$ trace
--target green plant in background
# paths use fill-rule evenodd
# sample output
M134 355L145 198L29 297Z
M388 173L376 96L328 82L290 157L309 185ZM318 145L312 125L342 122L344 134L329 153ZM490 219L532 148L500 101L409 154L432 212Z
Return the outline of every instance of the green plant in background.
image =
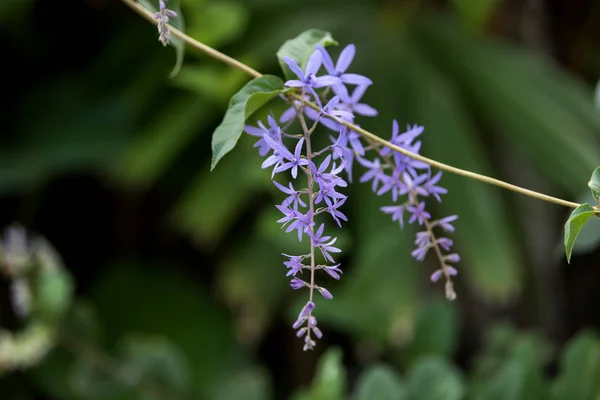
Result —
M73 333L83 328L68 318L82 318L95 328L86 329L71 350L86 355L78 358L55 350L34 373L44 389L58 398L238 398L274 399L269 374L261 368L246 366L237 371L228 370L216 359L236 352L234 333L247 333L237 341L252 344L260 340L285 296L285 281L274 266L280 263L279 252L304 252L297 242L279 234L271 222L280 217L275 210L265 210L256 217L256 233L219 260L218 288L226 303L242 315L235 323L209 301L194 301L192 293L199 290L170 275L156 275L137 267L129 274L123 264L109 268L91 299L106 326L106 338L97 337L98 328L90 308L76 303L64 324ZM363 343L400 348L407 363L366 367L355 385L349 385L339 350L333 349L324 356L311 387L294 395L299 399L372 398L568 398L594 398L598 391L593 382L597 338L591 332L577 336L565 350L558 377L551 384L542 376L548 353L542 340L512 331L509 342L519 344L519 350L505 344L483 351L491 362L462 375L451 364L457 333L452 308L435 304L418 305L415 268L397 266L410 261L408 244L398 243L396 229L377 209L387 205L361 188L349 191L354 204L349 215L356 233L340 232L339 248L351 250L350 272L335 288L336 301L322 305L322 319ZM523 146L544 178L573 197L580 195L581 177L595 166L599 152L591 132L599 127L579 87L503 45L490 49L474 40L457 35L445 22L419 17L399 50L386 47L408 77L389 80L390 89L413 95L409 104L393 104L426 124L431 136L423 146L433 158L492 176L497 172L488 160L465 104L475 102L481 118L493 124L497 134ZM236 92L226 113L222 147L212 157L219 157L237 142L244 126L267 118L263 105L283 87L277 81L272 95L239 88L245 80L243 72L205 63L184 65L171 84L186 91L143 123L142 134L129 141L112 127L133 125L130 116L150 104L152 81L161 81L155 69L141 70L132 94L94 104L99 111L120 101L129 108L110 116L99 130L115 135L97 142L104 155L86 155L84 146L47 153L42 143L34 156L21 162L29 168L3 168L0 186L6 191L36 188L41 170L66 171L76 168L106 169L107 160L116 173L108 178L144 193L158 184L212 114L216 114ZM459 177L446 176L450 197L436 208L439 213L467 215L484 203L487 207L480 218L461 218L455 238L465 261L464 280L490 303L503 302L520 294L524 284L520 244L512 236L513 211L503 203L496 187L468 183ZM247 204L272 188L264 171L246 166L260 161L243 139L212 173L201 171L173 209L172 223L208 250L221 246L230 228L240 219ZM234 42L246 26L245 4L183 1L188 34L214 47ZM226 332L220 340L202 329L167 318L171 309L185 310L180 315L209 314L204 319L219 321L213 331ZM268 71L266 45L256 39L252 53L230 49L242 61ZM465 1L454 4L472 31L479 28L487 12L472 13ZM127 307L122 302L142 279L158 283L148 285L148 297ZM565 225L565 246L569 260L581 218L574 216ZM147 304L169 328L148 323L149 316L130 317ZM574 162L558 168L549 156L559 149ZM269 37L292 37L300 28L292 23ZM348 4L350 22L358 14L368 22L372 15ZM518 77L523 80L512 89L505 84L515 70L526 71ZM172 0L167 4L179 13L173 23L183 23L179 2ZM162 308L151 295L177 299ZM168 66L163 53L146 64ZM453 154L446 153L453 139L464 144ZM465 64L466 54L475 54L480 63ZM75 132L88 124L71 123L66 127ZM501 73L489 76L490 66L500 64ZM370 132L390 128L373 121ZM574 365L587 365L588 374L578 374ZM570 141L557 136L562 131L574 132ZM285 109L271 103L273 115L280 115ZM175 55L181 67L183 39ZM143 6L155 13L157 7L150 1ZM108 344L125 334L115 349ZM53 120L63 133L65 122ZM243 365L247 360L236 359L231 365ZM481 5L482 10L493 7L493 1ZM16 152L8 164L21 160ZM255 287L261 287L261 299L257 299ZM136 332L160 332L154 337ZM436 337L433 331L453 332ZM22 177L13 177L10 171L20 171ZM312 13L304 18L312 24ZM67 134L62 142L73 142ZM236 176L236 187L228 183ZM381 105L381 115L389 105ZM35 133L36 126L25 127Z

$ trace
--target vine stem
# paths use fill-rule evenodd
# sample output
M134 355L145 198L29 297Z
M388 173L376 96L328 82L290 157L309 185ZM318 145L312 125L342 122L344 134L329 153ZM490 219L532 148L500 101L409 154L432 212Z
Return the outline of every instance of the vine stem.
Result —
M491 177L455 167L443 163L409 151L401 147L397 146L366 130L351 123L328 116L341 124L363 136L366 139L377 143L416 160L424 162L435 168L454 174L512 191L541 200L571 208L577 208L580 204L555 197L517 186ZM242 71L255 78L263 77L262 74L249 66L210 47L190 37L184 33L170 25L167 25L173 35L192 47L223 63ZM147 20L155 25L158 23L154 18L152 13L133 0L121 0L128 6ZM288 96L303 103L307 106L317 111L322 111L315 103L308 102L298 95L293 93Z

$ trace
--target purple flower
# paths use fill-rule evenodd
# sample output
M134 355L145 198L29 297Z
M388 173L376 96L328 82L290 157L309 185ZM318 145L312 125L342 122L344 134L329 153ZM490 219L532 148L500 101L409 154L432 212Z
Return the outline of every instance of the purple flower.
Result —
M308 301L304 307L302 309L299 314L296 322L294 325L294 329L297 329L312 312L314 310L315 306L314 302L310 301Z
M293 100L292 104L293 105L283 112L279 119L280 123L286 123L293 120L296 117L297 113L296 108L300 108L303 104L298 100ZM306 102L310 101L310 97L306 95L303 98ZM282 96L284 99L286 98Z
M297 278L293 278L290 282L290 287L291 285L292 289L297 290L308 285L302 280Z
M290 232L295 229L297 229L298 239L301 243L303 233L310 233L310 227L315 225L312 212L310 210L305 214L298 213L294 221L287 227L286 232Z
M453 242L451 239L442 237L442 238L437 239L437 244L444 249L444 250L449 251L453 244Z
M337 139L331 138L332 142L334 143L331 148L334 161L341 158L343 167L346 172L348 176L348 180L352 183L352 169L354 157L354 151L347 147L348 143L348 139L346 134L342 131L339 135Z
M444 230L447 232L454 232L455 230L454 226L450 223L454 221L459 217L455 215L452 215L433 222L433 226L438 225Z
M398 221L402 229L403 227L403 214L405 207L404 205L399 205L397 206L385 206L380 208L384 213L393 215L392 216L392 221Z
M432 273L430 278L433 283L437 282L444 272L444 268L441 268ZM446 270L449 276L454 276L458 273L456 269L452 267L448 266L447 265Z
M429 194L434 196L438 202L441 202L440 194L447 194L447 189L436 185L439 181L443 172L439 171L436 175L431 178L423 185L423 189Z
M274 151L273 155L263 162L262 168L266 168L274 164L275 165L272 176L276 173L282 172L291 169L292 178L296 179L298 170L298 167L308 165L309 163L307 159L302 157L301 153L304 140L304 138L301 138L296 145L294 155L281 143L279 143L270 138L266 133L263 137L265 141Z
M427 246L422 246L418 247L411 252L411 256L413 257L417 260L422 262L424 259L430 247L429 245Z
M177 17L177 13L171 10L167 9L166 4L167 0L159 0L159 11L154 14L154 19L158 21L158 25L157 26L159 34L159 40L164 46L168 45L170 38L170 31L167 26L169 19Z
M316 46L317 50L322 54L322 61L328 73L333 76L340 78L343 83L357 85L371 85L372 81L364 76L356 74L346 73L347 70L354 58L355 54L355 46L352 43L343 49L339 57L336 65L334 66L333 62L328 52L323 46L319 45Z
M403 191L405 187L404 183L400 179L401 171L396 169L392 172L392 176L383 175L382 178L383 184L377 192L378 197L379 196L386 193L391 190L392 194L392 198L395 203L399 195L404 194Z
M245 126L245 132L253 136L260 137L260 138L254 145L254 147L259 147L259 152L260 156L266 156L271 149L271 148L262 137L266 134L275 140L281 142L281 130L273 117L269 114L268 119L269 128L266 128L262 122L258 121L259 128L257 128L249 125Z
M330 300L333 299L333 295L325 288L323 287L319 287L317 288L321 295L325 298Z
M282 205L276 205L276 208L281 211L284 215L284 217L283 217L276 222L283 224L282 227L283 227L288 223L295 220L299 215L301 215L297 210L289 208L289 203L285 201Z
M328 253L337 253L342 251L338 248L334 247L333 244L336 242L337 238L331 239L331 236L322 236L324 229L324 224L321 224L317 231L311 234L313 241L314 245L320 249L324 257L328 260L333 263L335 262L331 255Z
M457 254L455 253L444 256L445 260L445 261L449 262L456 263L460 262L460 256Z
M296 80L289 80L285 82L285 86L292 87L301 87L310 91L320 108L322 107L319 97L314 90L314 88L318 88L336 85L341 83L341 80L337 77L327 75L319 77L315 76L322 64L322 56L319 51L315 51L310 56L304 71L300 68L295 60L284 56L283 59L291 70L300 79Z
M384 179L385 175L382 169L379 158L376 158L372 161L370 161L360 157L357 158L359 163L363 166L369 170L360 177L359 182L363 183L365 182L372 181L372 190L377 193L378 184Z
M333 91L340 97L341 104L337 107L348 112L365 116L375 116L379 113L374 108L366 104L359 102L367 89L368 85L357 86L350 96L347 89L344 85L337 85L333 87Z
M425 210L425 202L421 202L415 207L410 205L405 208L412 214L409 220L411 224L416 221L418 221L419 225L423 225L424 221L430 219L431 215Z
M325 266L324 268L325 272L338 281L341 277L342 272L339 268L340 264L335 264L337 265L329 266Z
M304 259L304 256L293 256L285 254L282 254L285 256L289 258L289 260L284 262L284 264L289 270L286 276L294 276L304 268L304 266L302 263Z
M293 186L291 182L289 183L289 187L287 188L275 181L273 182L279 190L288 195L288 197L284 200L283 205L287 205L292 204L295 210L297 210L299 205L303 207L307 207L306 203L301 199L301 191L296 191Z
M346 221L347 223L348 219L347 218L338 208L342 206L345 202L347 198L345 195L344 197L339 199L334 203L328 205L326 209L326 213L327 212L331 215L334 220L338 225L341 229L341 222L340 220Z

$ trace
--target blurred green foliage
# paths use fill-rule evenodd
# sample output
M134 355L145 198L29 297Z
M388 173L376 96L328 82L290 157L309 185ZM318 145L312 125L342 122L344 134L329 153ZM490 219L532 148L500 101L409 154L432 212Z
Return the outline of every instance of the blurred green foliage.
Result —
M88 2L71 10L81 19L71 20L61 7L50 13L48 0L0 2L0 39L20 70L50 59L67 61L50 65L16 86L14 98L0 113L8 134L0 137L0 193L2 222L23 219L45 229L78 216L68 205L85 207L86 224L97 214L77 184L55 204L47 200L68 177L82 175L99 183L122 208L109 214L116 222L110 237L150 236L158 239L139 248L126 242L86 255L90 265L66 264L78 285L76 302L65 301L68 288L46 275L38 282L45 313L60 314L70 305L51 353L30 371L4 375L0 383L1 399L277 399L318 400L357 399L597 399L600 341L593 331L576 332L591 321L583 317L560 336L541 316L548 314L559 321L581 311L556 302L564 291L577 298L580 290L555 273L565 259L548 251L558 242L565 211L558 209L533 220L519 196L448 174L443 179L449 193L435 211L441 215L460 214L454 239L462 256L457 305L439 300L441 289L425 280L433 265L418 265L410 256L414 231L401 229L378 210L385 202L357 183L349 189L349 228L338 235L345 256L343 280L332 285L333 302L318 302L319 322L327 336L319 345L322 356L296 354L300 344L290 327L303 300L289 291L280 253L293 253L302 245L277 227L276 194L248 136L210 172L210 135L222 119L230 98L249 78L189 48L178 76L168 79L177 58L173 50L159 45L155 29L118 2ZM312 27L330 31L340 44L356 43L358 54L352 69L374 79L364 100L380 111L376 119L360 121L361 126L388 138L392 119L426 126L423 153L440 161L572 199L578 198L600 157L600 121L591 88L547 58L535 56L526 46L505 40L515 32L490 33L493 20L506 18L504 1L307 1L302 6L290 0L181 0L186 33L266 73L280 74L276 50L287 40ZM47 35L62 25L81 28L80 36L102 36L80 52L47 54L32 44L38 42L56 52L63 48L64 34ZM84 232L65 230L59 252L67 257L78 250L75 240L100 228L92 225ZM551 332L548 336L503 326L489 327L504 315ZM161 205L146 212L159 221L130 231L130 218L153 200ZM273 103L255 113L253 120L281 112L283 105ZM183 262L178 242L193 243L193 262ZM1 308L0 325L12 323L10 313ZM157 248L169 248L169 257L154 260ZM580 253L591 253L597 242L579 248ZM562 350L555 344L557 337L568 343ZM558 373L547 372L557 359ZM600 278L589 274L588 285ZM487 336L483 345L472 339Z

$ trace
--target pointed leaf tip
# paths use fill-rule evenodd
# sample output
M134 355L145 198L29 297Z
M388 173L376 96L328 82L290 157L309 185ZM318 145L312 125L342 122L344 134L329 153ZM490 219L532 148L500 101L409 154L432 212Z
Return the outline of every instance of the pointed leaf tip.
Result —
M565 250L568 263L570 263L571 253L576 240L581 230L590 217L597 213L590 204L582 204L573 211L565 224L564 237Z
M245 122L249 117L275 97L284 92L284 85L282 80L278 77L271 75L263 75L263 76L252 80L239 90L230 100L229 105L222 122L215 130L212 137L212 158L210 170L214 170L218 162L229 152L234 148L243 131Z
M294 74L284 60L284 57L288 57L296 61L303 71L311 55L316 49L316 44L325 47L332 45L338 45L338 42L334 40L330 32L317 29L309 29L296 37L287 41L281 46L277 52L277 57L283 72L286 79L296 79Z

